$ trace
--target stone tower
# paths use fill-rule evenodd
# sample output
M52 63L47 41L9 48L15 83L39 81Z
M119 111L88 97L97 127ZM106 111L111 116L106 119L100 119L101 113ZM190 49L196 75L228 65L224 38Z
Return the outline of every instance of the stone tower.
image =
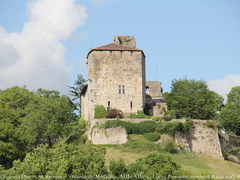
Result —
M84 119L93 118L94 116L94 109L95 105L99 104L103 105L107 109L114 108L122 110L125 115L132 113L136 113L138 109L139 110L143 111L145 104L145 56L142 50L136 48L136 42L134 37L128 36L114 36L114 43L92 49L89 52L87 56L88 72L88 85L86 85L81 93L82 101L82 116Z

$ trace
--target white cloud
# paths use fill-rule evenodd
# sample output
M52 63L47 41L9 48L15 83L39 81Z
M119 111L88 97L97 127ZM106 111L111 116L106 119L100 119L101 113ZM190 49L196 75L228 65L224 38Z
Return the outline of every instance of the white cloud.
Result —
M9 33L2 27L0 27L0 89L4 89L11 86L16 85L20 86L25 85L31 89L43 88L50 89L56 89L66 93L66 87L70 81L71 73L71 69L66 64L65 53L66 49L61 42L62 41L70 38L77 28L85 24L87 18L86 9L85 7L75 3L75 0L36 0L28 4L29 14L29 21L25 23L22 31L20 32Z
M100 7L110 2L114 2L118 0L91 0L95 7Z
M225 76L223 79L211 80L207 82L209 83L207 83L210 89L214 91L223 96L223 97L226 103L227 98L227 94L230 92L231 88L236 86L240 86L240 75L229 75Z

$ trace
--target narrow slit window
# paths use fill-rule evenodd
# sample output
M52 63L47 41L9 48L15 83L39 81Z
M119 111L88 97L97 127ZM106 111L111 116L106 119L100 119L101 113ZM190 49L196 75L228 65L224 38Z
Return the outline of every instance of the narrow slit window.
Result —
M130 108L132 111L132 100L130 103Z
M133 55L133 51L131 51L131 57Z
M121 94L121 85L119 85L119 94Z
M120 58L122 58L122 51L120 51Z

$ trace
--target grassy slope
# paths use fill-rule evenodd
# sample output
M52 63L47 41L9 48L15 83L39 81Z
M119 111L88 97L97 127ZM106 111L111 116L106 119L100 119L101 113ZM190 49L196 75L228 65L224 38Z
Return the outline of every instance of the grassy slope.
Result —
M240 165L227 161L220 160L212 157L207 156L200 154L189 153L183 154L184 153L181 153L177 154L173 154L171 155L175 162L176 162L182 165L183 169L189 170L188 171L198 175L203 172L207 172L216 175L220 176L225 175L231 176L232 175L239 176L240 174ZM155 149L154 145L150 143L145 141L142 137L134 135L130 137L130 142L129 142L128 146L122 145L124 146L118 145L107 145L105 146L107 151L106 156L106 165L109 165L111 159L113 159L117 160L121 158L125 161L127 165L139 158L147 156L149 153L156 152ZM140 148L142 148L144 144L147 144L151 146L151 149L146 149L139 151ZM137 144L140 143L140 140L144 141L145 143L142 143L138 150L137 148ZM135 146L135 149L132 149L132 146ZM133 141L131 141L132 138ZM131 149L128 148L131 147ZM136 144L133 143L135 142Z

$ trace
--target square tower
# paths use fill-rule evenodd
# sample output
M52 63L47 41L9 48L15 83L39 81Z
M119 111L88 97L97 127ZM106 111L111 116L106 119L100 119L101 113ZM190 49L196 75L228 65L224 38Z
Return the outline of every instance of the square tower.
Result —
M99 47L90 50L87 56L88 72L88 85L85 86L81 94L82 102L82 117L86 119L94 117L94 108L96 104L103 105L107 109L114 108L122 110L125 115L129 115L131 113L135 113L139 110L143 111L145 103L145 56L142 50L135 48L136 43L134 37L128 36L114 36L114 43Z

